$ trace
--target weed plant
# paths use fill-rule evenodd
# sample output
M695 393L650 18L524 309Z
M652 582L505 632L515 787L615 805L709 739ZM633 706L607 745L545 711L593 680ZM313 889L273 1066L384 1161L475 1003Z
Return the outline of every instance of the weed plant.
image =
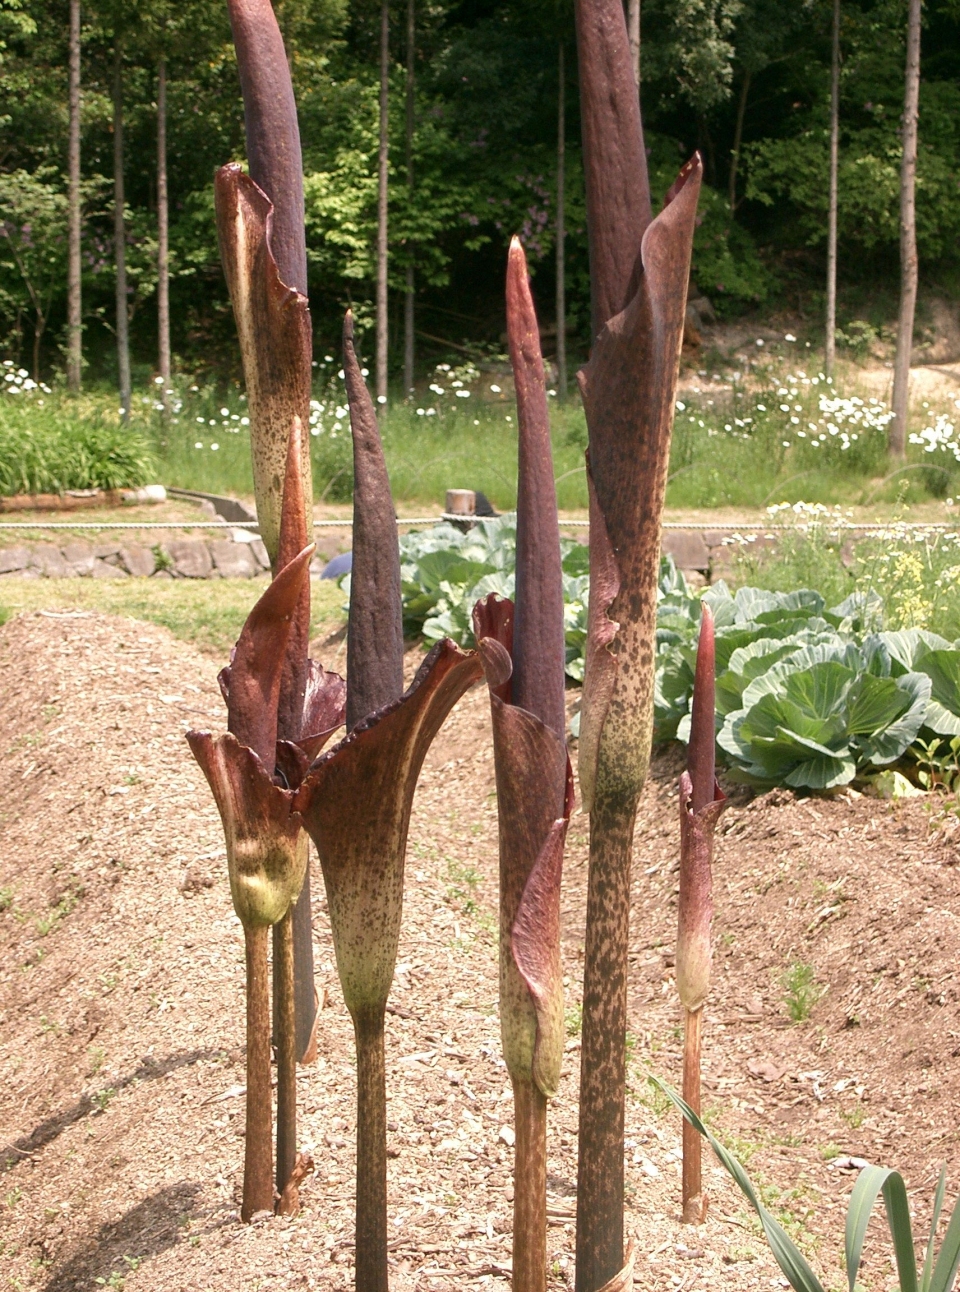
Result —
M807 962L793 961L781 976L785 1004L788 1016L793 1023L800 1023L806 1021L826 989L816 981L814 967Z

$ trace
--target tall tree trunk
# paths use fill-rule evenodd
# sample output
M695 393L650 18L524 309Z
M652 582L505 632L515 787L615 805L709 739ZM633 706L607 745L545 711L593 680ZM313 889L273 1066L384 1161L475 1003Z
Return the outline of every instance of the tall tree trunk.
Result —
M409 202L412 208L414 188L413 145L415 125L415 0L408 0L407 17L406 133L406 173ZM409 260L406 269L406 287L404 309L404 384L405 396L409 397L414 387L415 357L415 270L413 262L413 246L408 248Z
M40 356L42 337L45 329L46 317L38 308L35 313L32 359L32 379L38 383L40 379Z
M831 80L830 141L828 212L826 319L824 364L826 374L830 379L834 376L836 332L837 244L839 115L839 46L840 0L833 1Z
M161 396L165 417L169 414L169 394L171 370L169 288L169 248L168 229L169 217L167 171L167 81L165 56L161 55L158 64L157 113L157 195L158 217L158 313L159 373L162 379Z
M387 0L381 2L379 127L378 212L376 308L376 392L378 407L382 411L386 405L388 380L388 295L387 284L388 262L388 88L389 66L389 6Z
M557 150L556 245L556 277L557 383L560 402L566 402L568 381L566 347L565 264L565 53L562 41L558 45L558 125Z
M635 81L639 92L641 80L641 45L640 41L641 23L641 0L628 0L627 9L627 15L628 35L631 59Z
M916 239L915 198L917 154L921 21L922 0L909 0L904 110L902 128L903 151L901 172L900 223L901 289L892 404L894 416L889 425L888 447L891 455L901 458L905 455L908 413L910 364L918 283L918 265Z
M68 188L67 363L68 388L74 392L80 390L82 362L81 232L81 216L80 89L81 67L81 0L70 0L70 20L68 70Z
M114 176L114 226L116 281L116 334L118 361L120 404L124 423L129 421L131 397L131 383L129 341L129 325L125 255L125 218L123 117L122 94L123 87L122 70L122 50L119 38L115 36L113 78Z
M731 215L735 212L737 205L736 186L742 142L742 138L745 115L752 75L750 71L745 70L738 106L733 144L731 152L731 161L728 185L728 202Z

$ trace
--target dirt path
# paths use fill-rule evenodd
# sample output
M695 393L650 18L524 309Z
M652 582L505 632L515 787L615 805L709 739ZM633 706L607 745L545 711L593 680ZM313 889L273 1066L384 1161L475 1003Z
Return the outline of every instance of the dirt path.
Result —
M33 615L0 630L0 894L0 1252L10 1287L55 1292L111 1286L133 1292L238 1292L351 1286L353 1071L351 1031L334 970L321 884L314 886L318 985L325 997L318 1064L301 1072L301 1138L318 1162L299 1219L245 1227L236 1220L242 1147L242 942L229 899L218 816L181 736L189 725L223 725L214 662L151 625L100 616ZM717 984L707 1015L705 1053L709 1112L838 1287L842 1213L853 1176L836 1166L849 1153L902 1166L925 1217L939 1160L947 1159L955 1192L960 1175L960 995L956 971L959 834L922 799L894 807L859 798L805 802L782 792L728 809L717 849ZM391 1225L394 1290L507 1287L511 1224L509 1083L499 1054L495 949L496 813L485 694L477 690L456 710L427 760L411 827L404 932L388 1030ZM628 1231L640 1239L637 1285L656 1290L777 1287L778 1274L739 1198L710 1162L711 1219L698 1231L678 1225L678 1127L644 1082L647 1068L677 1081L679 1031L672 972L676 882L675 755L658 759L638 827L631 993L631 1086L628 1110ZM572 1271L579 984L585 878L586 819L573 818L564 905L569 1034L565 1082L551 1114L551 1286L566 1287ZM788 1023L782 974L804 964L826 993L802 1024ZM873 1245L864 1285L878 1288L890 1248ZM334 638L318 650L327 666L342 661Z

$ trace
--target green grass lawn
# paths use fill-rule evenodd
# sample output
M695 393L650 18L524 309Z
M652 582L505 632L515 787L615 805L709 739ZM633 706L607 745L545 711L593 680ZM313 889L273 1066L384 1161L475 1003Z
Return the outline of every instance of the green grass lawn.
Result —
M781 358L747 363L687 379L677 405L667 496L667 507L686 511L731 508L752 511L783 500L881 507L960 497L960 411L952 398L914 402L910 431L925 441L910 445L906 464L890 466L885 447L888 412L851 365L834 386ZM140 471L146 451L156 478L169 485L244 496L252 493L247 408L242 392L235 386L193 383L180 389L166 423L151 390L134 395L129 429L120 429L115 394L106 389L88 391L75 400L56 392L0 393L0 482L17 479L19 452L34 465L19 471L23 479L56 480L51 454L58 435L71 449L73 478L108 479L129 460ZM514 507L516 498L516 413L509 378L464 365L457 369L440 364L429 388L410 403L394 402L383 421L383 441L396 501L400 507L437 506L451 487L482 489L500 511ZM347 502L352 488L352 454L344 390L332 359L318 367L310 429L316 498L328 502ZM576 397L562 407L553 396L551 410L558 503L565 511L587 507L583 452L587 441L584 414Z
M111 580L71 579L23 579L11 575L0 582L0 615L4 620L16 614L39 610L87 610L139 619L165 626L179 639L190 642L224 660L235 643L247 614L266 586L266 579L168 580L130 578ZM343 593L333 582L312 581L312 635L346 622L342 611Z

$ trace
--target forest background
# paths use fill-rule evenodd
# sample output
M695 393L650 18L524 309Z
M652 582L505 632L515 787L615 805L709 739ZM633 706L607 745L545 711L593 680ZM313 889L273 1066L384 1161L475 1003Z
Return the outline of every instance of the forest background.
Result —
M555 294L559 94L564 91L567 328L572 359L585 352L589 338L589 291L572 6L560 0L431 0L416 5L411 43L408 5L391 7L389 246L391 381L403 373L404 300L411 266L415 285L418 368L465 347L475 359L502 349L502 279L506 240L518 230L526 246L549 353ZM704 154L707 181L694 253L693 281L721 317L784 311L818 325L824 309L832 5L821 0L643 0L641 101L657 198L695 147ZM238 376L233 324L218 258L212 206L212 171L227 160L243 160L243 114L226 6L218 0L127 0L121 4L90 2L82 10L83 317L85 377L115 382L114 106L122 100L128 301L135 384L147 381L157 365L157 75L161 56L166 63L172 347L181 372ZM278 0L276 7L291 59L303 140L311 304L318 352L335 344L344 305L351 305L362 327L374 325L376 262L380 6L367 0ZM0 0L0 354L48 379L63 370L67 330L68 0ZM904 0L843 0L841 24L839 235L840 341L855 347L895 317L898 282L898 205L906 16ZM922 285L952 297L960 290L960 3L932 0L924 6L916 221Z

